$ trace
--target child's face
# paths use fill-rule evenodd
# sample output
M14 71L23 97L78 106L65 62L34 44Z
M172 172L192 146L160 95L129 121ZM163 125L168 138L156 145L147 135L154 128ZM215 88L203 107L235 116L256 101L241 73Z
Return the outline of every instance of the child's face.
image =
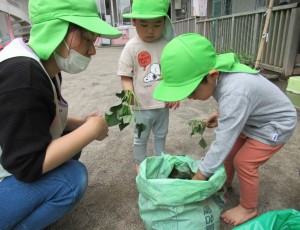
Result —
M165 18L163 17L158 17L160 18L150 19L134 19L133 18L132 23L136 28L137 33L140 38L141 39L146 42L153 42L157 40L161 37L164 26Z
M213 70L207 75L206 80L207 81L202 81L196 88L188 97L189 99L200 100L206 100L210 98L217 84L217 81L219 77L219 72L215 70Z
M214 87L211 85L205 82L201 83L200 83L196 89L188 96L189 99L198 100L206 100L211 97Z

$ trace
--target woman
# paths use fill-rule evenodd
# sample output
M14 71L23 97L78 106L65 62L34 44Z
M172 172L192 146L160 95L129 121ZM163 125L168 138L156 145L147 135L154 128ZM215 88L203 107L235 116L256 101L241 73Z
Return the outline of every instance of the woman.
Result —
M32 27L28 44L23 43L22 39L14 39L0 54L0 173L0 229L41 229L56 221L75 206L86 190L88 179L87 171L84 165L78 161L72 159L80 150L94 140L102 140L108 136L108 126L106 120L99 113L94 113L84 118L67 117L67 105L60 93L58 74L62 71L70 73L78 73L86 69L92 56L96 53L93 43L98 35L108 38L116 38L120 36L120 32L102 21L98 16L95 0L85 0L85 4L77 0L30 0L29 5L29 10ZM68 133L62 136L63 131Z

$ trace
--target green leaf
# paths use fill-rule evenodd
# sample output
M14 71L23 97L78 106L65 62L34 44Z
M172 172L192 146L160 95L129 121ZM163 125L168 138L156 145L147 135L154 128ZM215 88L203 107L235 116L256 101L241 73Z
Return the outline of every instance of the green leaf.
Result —
M121 131L126 127L130 124L129 123L125 123L121 122L120 121L119 126L120 131Z
M137 100L135 99L135 95L133 91L127 90L123 90L119 93L115 93L117 97L121 98L121 102L120 102L115 105L111 107L109 111L105 113L105 117L107 121L109 126L119 125L119 127L120 131L121 131L132 122L136 121L134 116L131 112L130 106L131 102L134 102L135 106L138 107ZM140 137L142 131L144 131L146 127L144 124L141 123L137 125L138 131L138 136Z
M143 131L147 128L146 127L143 123L138 123L137 122L136 127L138 130L138 138L140 138L142 131Z
M116 113L112 113L106 112L105 114L105 118L107 122L109 127L114 126L119 124L120 122Z
M128 116L123 116L122 119L124 124L129 124L133 122L134 122L134 116L132 115L126 115Z
M207 146L207 142L203 139L205 138L201 138L199 142L200 147L203 149L205 149Z
M105 115L109 115L108 116L113 114L113 112L109 111L105 112Z
M119 116L124 116L131 115L131 111L130 108L127 103L122 103L122 108L121 106L117 112Z
M190 136L193 136L195 134L195 130L193 128L190 134Z
M204 132L206 127L205 121L202 119L192 119L188 121L187 124L190 125L192 130L191 131L190 135L192 136L198 133L199 134L201 135L201 138L199 142L200 147L204 149L207 147L207 144L204 138L203 137Z
M198 124L197 124L196 128L195 126L197 133L198 133L202 135L204 133L205 129L206 126L202 123Z
M110 108L111 113L112 112L115 112L122 108L122 102L121 102L117 104L116 104Z
M122 99L122 97L123 99L126 93L126 91L124 90L122 90L121 93L116 93L116 96Z

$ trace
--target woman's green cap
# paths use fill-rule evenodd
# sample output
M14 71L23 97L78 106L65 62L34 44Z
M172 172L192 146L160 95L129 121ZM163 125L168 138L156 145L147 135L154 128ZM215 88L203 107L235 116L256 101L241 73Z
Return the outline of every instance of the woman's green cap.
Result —
M163 50L161 60L161 64L162 80L154 91L153 98L157 100L169 102L179 101L187 97L192 93L207 74L212 70L217 70L221 72L244 72L256 74L258 71L240 63L235 54L229 53L217 55L214 48L209 40L199 34L189 33L178 36L168 43Z
M96 0L29 0L29 14L32 25L30 33L29 45L37 54L42 60L47 60L64 38L68 29L69 23L75 24L87 30L98 34L102 37L109 38L117 38L121 36L121 32L100 19L96 3Z

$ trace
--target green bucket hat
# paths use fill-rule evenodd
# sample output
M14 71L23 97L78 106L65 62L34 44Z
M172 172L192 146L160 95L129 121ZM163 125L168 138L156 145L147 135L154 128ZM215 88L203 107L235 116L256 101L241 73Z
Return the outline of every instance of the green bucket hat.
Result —
M162 80L156 88L153 94L153 98L157 100L170 102L179 101L187 97L192 93L207 74L214 69L223 72L244 72L253 74L257 74L259 71L253 69L239 62L235 54L229 53L217 55L214 48L209 40L199 34L189 33L178 36L168 43L163 50L161 60L161 64Z
M97 34L105 38L118 38L123 34L99 18L96 0L73 0L29 0L29 14L32 25L30 33L29 45L37 54L42 60L47 60L66 35L68 28L70 22Z
M175 37L175 33L170 19L168 15L168 12L170 4L170 0L134 0L132 6L132 12L130 13L123 14L124 19L125 18L140 19L152 19L162 17L166 17L164 29L163 34L164 38L169 41Z

